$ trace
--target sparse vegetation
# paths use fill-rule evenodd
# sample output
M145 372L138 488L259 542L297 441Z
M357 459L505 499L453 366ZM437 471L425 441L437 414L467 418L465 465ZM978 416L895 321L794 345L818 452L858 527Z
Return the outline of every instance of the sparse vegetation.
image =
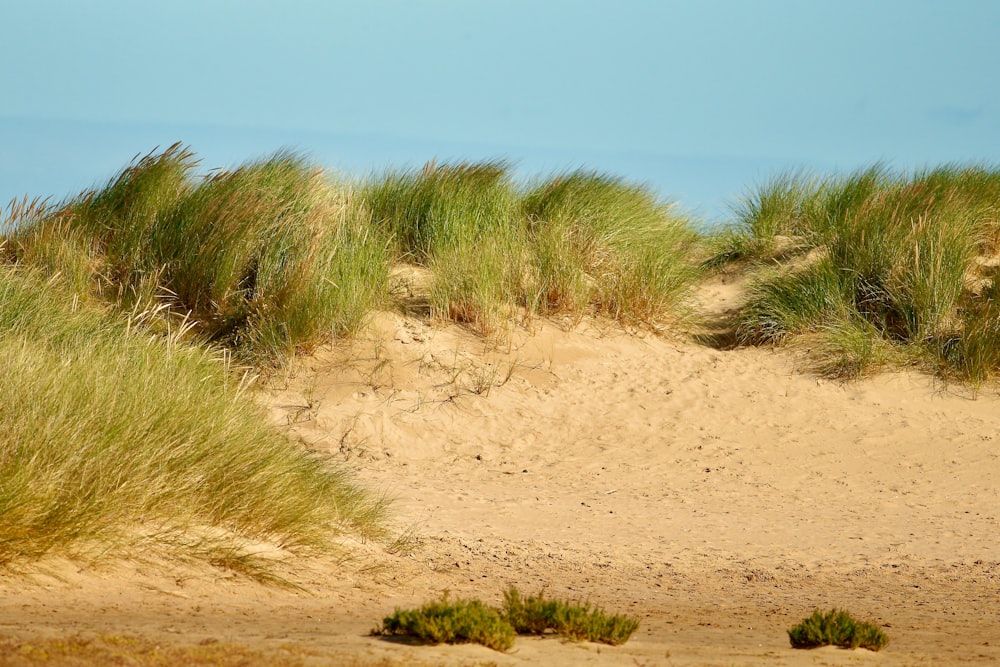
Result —
M813 648L830 645L846 648L863 648L877 651L889 644L889 638L881 629L874 625L857 621L847 612L834 609L826 613L821 613L817 608L811 616L805 619L798 625L788 630L789 639L793 648Z
M303 667L311 656L309 652L290 647L275 650L263 651L235 644L213 641L187 646L172 645L142 637L104 634L94 637L74 635L63 638L40 638L26 641L0 636L0 667L42 667L48 665L66 666L103 665L129 665L137 667L174 667L181 664L190 667L240 667L251 664L265 664L277 667ZM356 662L359 667L368 664L377 667L375 663Z
M385 618L381 627L374 630L373 634L408 635L436 643L479 643L497 650L508 650L513 644L515 634L530 634L541 635L551 632L575 641L587 641L618 645L626 642L638 627L638 620L630 617L606 614L602 609L585 604L545 599L543 594L524 597L513 586L505 594L504 606L500 609L494 609L477 600L448 602L446 595L441 601L428 603L416 610L396 610L393 615Z

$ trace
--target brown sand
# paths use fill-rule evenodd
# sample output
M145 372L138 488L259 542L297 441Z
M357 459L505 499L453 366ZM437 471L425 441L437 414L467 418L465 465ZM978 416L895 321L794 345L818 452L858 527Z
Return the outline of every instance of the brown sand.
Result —
M50 573L0 579L0 634L19 639L75 634L132 634L170 645L217 641L290 654L310 664L364 664L631 665L1000 665L1000 397L944 387L919 374L896 373L843 386L800 371L791 352L754 349L723 351L585 322L569 331L548 321L514 333L509 346L493 350L457 327L432 327L414 318L386 313L377 317L372 334L348 349L326 350L303 362L287 384L264 397L274 420L311 445L343 457L365 483L394 495L397 524L419 536L412 552L392 555L381 545L355 545L360 558L346 564L304 563L288 574L312 593L262 586L228 574L146 562L85 569L69 564L49 564ZM634 639L619 648L521 637L508 655L473 645L427 647L370 637L365 634L396 606L415 606L444 593L499 602L506 586L590 601L643 619ZM892 641L884 651L792 650L784 631L817 608L837 607L884 626ZM705 288L706 304L721 315L739 294L719 281Z

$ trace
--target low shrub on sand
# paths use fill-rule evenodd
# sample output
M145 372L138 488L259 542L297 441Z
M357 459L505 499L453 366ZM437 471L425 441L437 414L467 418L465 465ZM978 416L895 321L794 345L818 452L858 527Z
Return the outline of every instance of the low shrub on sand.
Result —
M541 635L550 632L573 640L587 641L617 645L625 643L638 628L639 622L636 618L618 615L609 615L599 607L593 607L588 603L581 604L545 598L542 592L533 596L522 596L513 586L505 594L503 616L514 628L518 634L532 634Z
M463 600L449 601L445 599L428 603L415 610L396 610L394 614L384 619L382 627L374 632L378 634L411 636L433 643L477 643L503 652L513 646L515 634L514 628L502 618L499 612L478 600Z
M513 644L515 634L528 634L541 635L551 632L575 641L588 641L617 645L626 642L638 627L638 620L630 617L606 614L602 609L585 604L545 599L543 594L524 597L513 586L505 594L505 601L501 609L492 608L477 600L448 602L447 596L439 601L429 603L415 610L396 610L393 615L385 618L381 627L374 630L374 634L407 635L435 643L479 643L497 650L508 650Z
M794 627L788 630L789 639L793 648L813 648L830 645L846 648L865 648L876 652L888 644L889 638L881 629L874 625L857 621L847 612L834 609L826 613L822 613L817 609L813 614Z

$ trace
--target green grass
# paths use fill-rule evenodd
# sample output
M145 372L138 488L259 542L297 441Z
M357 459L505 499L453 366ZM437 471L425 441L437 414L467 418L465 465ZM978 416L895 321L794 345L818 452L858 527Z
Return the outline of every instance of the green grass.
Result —
M793 648L813 648L830 645L846 648L862 648L878 651L889 643L889 638L881 629L874 625L857 621L847 612L834 609L824 614L817 609L813 614L794 627L788 630L789 639Z
M415 610L396 610L393 615L385 618L381 627L374 630L374 634L411 636L434 643L479 643L502 652L513 646L515 634L543 635L550 632L571 640L598 642L613 645L625 643L638 627L638 620L630 617L606 614L602 609L585 604L546 599L542 593L535 596L523 596L513 587L506 592L503 606L499 609L488 606L478 600L460 600L449 602L446 595L442 600L428 603Z
M179 144L136 159L102 186L49 206L22 203L11 212L2 237L5 259L56 275L81 298L97 298L127 311L156 299L190 320L200 339L229 346L242 360L261 366L283 362L298 350L359 331L370 311L389 303L388 273L392 263L410 263L429 268L433 277L428 300L433 318L462 323L480 335L502 337L513 323L537 315L604 315L628 324L676 325L690 312L686 303L697 272L691 254L697 238L690 220L640 186L604 174L578 171L519 186L505 161L427 165L420 169L387 171L358 186L337 182L300 156L286 152L200 177L196 155Z
M425 266L433 271L430 299L431 315L439 319L457 321L486 336L500 333L513 318L522 292L524 256L527 250L526 238L518 209L518 196L506 163L499 161L446 164L429 163L419 170L390 171L372 179L365 189L365 198L374 222L393 238L397 261Z
M418 170L388 172L372 179L364 193L373 218L393 238L398 261L415 263L432 269L434 277L430 299L432 312L439 318L462 322L481 334L492 335L518 315L604 315L626 323L662 324L682 321L691 285L698 274L691 256L696 237L689 220L658 200L648 189L604 174L580 171L556 176L519 189L511 179L509 166L502 161L428 165Z
M147 332L141 323L72 299L65 289L25 269L0 268L0 415L0 564L20 564L52 554L86 556L95 549L121 554L152 548L254 573L253 542L266 541L293 551L326 551L340 532L374 536L381 533L385 504L350 481L348 474L329 460L307 451L267 425L265 414L240 394L239 378L223 364L218 353Z
M685 302L692 284L697 276L692 257L696 236L689 220L658 200L647 188L601 173L577 171L551 178L538 184L524 195L523 206L527 218L536 271L535 301L537 310L544 314L564 312L577 313L597 312L625 322L659 322L683 319Z
M761 272L739 324L739 339L750 344L781 342L805 335L828 355L820 364L825 373L852 377L874 370L887 361L922 365L975 384L995 377L1000 362L997 312L992 304L996 272L995 259L1000 242L1000 171L985 167L947 166L906 175L878 166L823 181L788 178L769 184L738 207L738 227L727 234L743 239L732 243L728 254L717 249L716 258L734 256L750 248L750 259L770 260L781 236L791 260L779 268Z
M807 221L815 218L822 201L827 185L817 177L804 171L779 174L737 200L732 207L736 222L732 226L719 229L708 235L709 252L706 266L718 266L735 260L748 259L759 260L772 258L792 248L807 247L816 240Z
M94 293L126 310L155 298L189 317L202 339L227 344L246 360L262 364L283 360L296 350L358 330L369 311L383 302L387 288L389 263L388 240L371 227L360 198L349 186L332 182L323 171L294 154L282 153L229 170L214 171L209 177L195 177L196 159L189 151L177 145L134 161L101 188L79 194L37 215L21 214L6 239L7 252L18 263L68 275L68 282L81 296Z

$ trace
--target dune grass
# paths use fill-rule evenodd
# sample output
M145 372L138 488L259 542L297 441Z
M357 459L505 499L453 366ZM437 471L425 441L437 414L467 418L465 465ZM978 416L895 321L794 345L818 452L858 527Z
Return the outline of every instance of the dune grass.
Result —
M646 188L598 172L578 171L556 176L538 184L524 194L523 208L527 217L536 271L536 309L543 314L563 312L577 313L596 312L621 321L646 323L683 319L685 301L696 275L691 256L696 237L689 220L661 202Z
M696 237L690 221L656 198L648 189L604 174L582 171L561 174L518 188L509 175L509 166L501 161L451 165L430 163L422 169L382 174L369 184L365 193L373 217L394 237L397 259L423 265L433 269L432 310L437 316L470 324L474 330L487 334L497 331L519 311L528 315L604 315L626 323L663 324L684 320L686 299L698 272L691 258Z
M14 563L56 553L82 553L89 544L170 547L223 565L253 571L245 546L258 539L294 549L327 546L337 530L378 533L384 506L351 484L342 471L277 435L250 401L239 398L240 381L221 357L264 370L283 363L295 353L359 330L372 310L389 302L388 275L393 261L427 266L434 276L430 297L432 314L492 337L520 317L558 312L599 313L630 322L675 321L694 275L687 253L694 236L687 222L641 187L601 175L576 172L523 188L515 184L504 161L430 165L418 170L390 171L360 186L338 181L300 156L287 152L199 176L198 158L178 144L137 158L104 184L56 203L22 200L0 215L0 407L0 563Z
M750 195L736 211L740 214L729 255L769 260L781 242L793 260L777 270L764 271L755 285L739 326L739 338L749 344L775 343L806 335L811 347L820 351L820 366L825 373L849 378L869 372L886 363L922 364L944 374L977 384L995 376L1000 365L1000 327L993 299L1000 234L1000 171L985 167L947 166L906 175L878 165L845 176L823 180L797 175L776 180Z
M604 315L626 323L660 324L680 322L696 271L690 253L696 238L689 220L656 198L648 189L600 173L570 172L522 186L515 183L504 161L427 165L419 169L387 171L359 186L338 182L300 156L286 152L198 177L198 159L179 144L134 160L105 184L49 207L24 204L11 215L3 235L7 260L59 275L81 298L97 298L126 310L155 299L189 319L200 338L232 348L242 360L261 366L282 362L299 349L358 331L370 311L388 303L388 273L391 263L413 263L431 270L430 314L437 319L460 322L484 336L502 335L512 323L537 314Z
M287 151L228 170L215 171L209 177L195 177L196 159L188 149L175 145L160 153L152 153L134 161L104 186L73 197L39 215L22 215L6 238L8 251L18 263L66 273L77 292L96 293L127 310L154 297L189 317L204 340L226 343L245 359L262 364L287 358L295 349L358 330L368 312L384 300L387 287L389 263L387 240L370 228L360 200L349 186L332 182L323 171Z
M92 548L126 554L137 547L158 549L219 564L251 567L253 541L265 541L290 550L327 550L338 532L379 535L385 508L382 502L352 483L344 470L302 448L268 426L260 408L239 397L239 381L210 350L149 333L139 323L74 300L64 289L26 269L0 268L0 416L0 564L18 564L53 554L88 554Z
M103 185L52 205L24 200L7 211L3 224L2 300L5 422L0 561L34 558L90 542L144 539L185 541L195 527L203 547L220 534L275 541L288 546L320 544L333 525L373 531L382 508L323 462L292 447L261 424L261 415L234 396L234 379L211 350L222 346L257 367L281 363L297 350L358 330L371 310L387 301L388 268L393 260L422 264L435 275L430 295L433 314L491 336L521 313L599 312L628 321L654 321L674 314L693 275L685 254L693 234L646 190L605 176L577 173L554 178L526 192L515 185L505 162L426 166L421 170L389 172L360 188L337 182L299 156L286 152L200 177L196 155L178 144L136 159ZM194 348L181 343L182 333L212 347Z
M431 269L434 277L430 297L431 314L437 318L458 321L487 336L497 333L513 318L522 290L524 256L528 248L518 209L518 196L506 163L499 160L475 163L445 164L428 163L421 169L387 172L371 181L364 193L374 221L392 237L398 261L414 263Z

